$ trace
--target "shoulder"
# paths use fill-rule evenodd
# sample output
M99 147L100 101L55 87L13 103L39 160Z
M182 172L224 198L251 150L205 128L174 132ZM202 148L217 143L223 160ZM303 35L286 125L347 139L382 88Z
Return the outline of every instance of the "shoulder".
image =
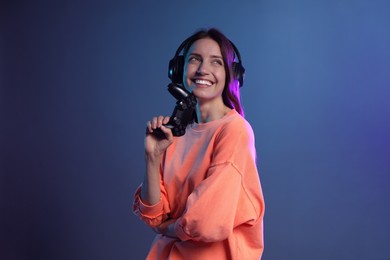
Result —
M235 165L242 165L247 162L246 158L252 157L255 162L256 154L254 134L251 126L248 121L234 110L234 112L229 113L229 115L225 118L223 123L216 134L214 146L215 148L214 152L216 156L215 157L217 162L225 161L229 160L235 163ZM238 168L242 169L241 167Z
M248 137L249 139L253 139L254 135L253 130L249 122L236 111L234 110L230 112L225 122L222 126L220 130L220 135L227 135L231 137L232 138L240 136Z

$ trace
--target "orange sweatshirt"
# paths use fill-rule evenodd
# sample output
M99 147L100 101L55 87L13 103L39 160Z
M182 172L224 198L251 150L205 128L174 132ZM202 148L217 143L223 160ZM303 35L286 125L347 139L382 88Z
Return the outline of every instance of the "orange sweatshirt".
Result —
M173 238L158 234L155 239L148 254L147 259L192 259L213 260L232 259L245 260L260 259L263 251L263 229L264 201L257 169L253 130L247 121L233 109L221 119L202 124L194 124L187 127L186 134L181 137L176 137L173 143L166 151L161 166L161 182L160 186L162 195L160 202L154 205L145 205L140 198L141 185L136 191L132 210L147 224L153 228L168 219L176 219L174 230L179 239Z

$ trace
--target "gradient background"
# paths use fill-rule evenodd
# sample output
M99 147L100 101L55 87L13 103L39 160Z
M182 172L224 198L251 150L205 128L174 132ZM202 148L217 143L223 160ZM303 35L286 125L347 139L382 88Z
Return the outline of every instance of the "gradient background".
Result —
M142 177L144 170L143 138L146 121L156 114L171 114L175 101L166 89L168 82L167 65L182 40L201 27L217 26L238 46L247 72L242 93L247 118L254 128L259 159L258 165L266 202L264 260L390 259L390 0L290 1L286 0L194 1L21 1L2 0L0 7L1 37L0 67L1 101L0 259L144 259L153 238L153 232L131 213L132 196Z

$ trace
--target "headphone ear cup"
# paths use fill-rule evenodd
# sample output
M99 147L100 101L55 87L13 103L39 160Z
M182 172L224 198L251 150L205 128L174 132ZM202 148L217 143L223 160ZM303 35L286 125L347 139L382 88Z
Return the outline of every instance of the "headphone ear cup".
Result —
M240 87L242 87L244 83L245 68L238 62L234 62L232 66L233 74L234 78L237 80L238 80Z
M183 77L184 63L184 59L183 55L179 55L170 60L169 64L168 73L168 77L171 79L172 83L178 84L182 84L183 82Z

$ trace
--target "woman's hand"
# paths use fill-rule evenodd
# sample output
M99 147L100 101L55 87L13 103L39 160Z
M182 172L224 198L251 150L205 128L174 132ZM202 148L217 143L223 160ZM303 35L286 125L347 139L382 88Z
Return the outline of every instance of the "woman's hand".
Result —
M156 232L156 233L165 235L166 236L174 238L178 238L175 233L174 231L174 227L176 220L177 219L169 219L167 220L158 226L152 229Z
M157 158L161 156L165 151L173 142L173 135L171 129L170 129L162 125L168 123L170 118L168 117L159 116L152 119L152 120L147 122L146 134L145 143L145 149L146 155L153 158ZM165 138L162 138L152 133L159 127L165 136Z

